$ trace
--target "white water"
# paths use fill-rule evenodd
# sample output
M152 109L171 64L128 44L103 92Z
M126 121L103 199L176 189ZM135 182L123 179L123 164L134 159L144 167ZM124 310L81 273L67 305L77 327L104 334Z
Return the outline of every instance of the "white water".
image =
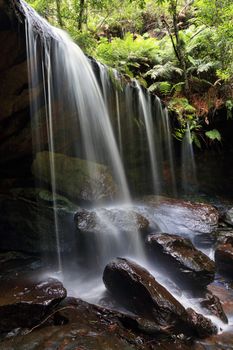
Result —
M62 262L59 232L62 228L58 225L56 205L56 169L53 156L54 152L61 150L56 137L57 123L62 120L63 124L70 123L71 127L68 131L68 135L62 135L62 140L66 143L65 138L71 136L69 132L82 140L82 145L86 159L109 165L120 188L121 196L121 203L120 208L126 212L130 210L130 195L124 169L108 112L108 90L106 86L107 77L105 72L101 69L102 94L89 61L80 50L63 31L49 26L55 38L53 42L44 36L42 59L41 55L40 38L33 31L33 25L30 21L30 16L27 16L26 28L27 42L27 51L29 59L29 73L31 84L31 107L32 121L33 125L39 125L40 121L37 117L37 112L43 102L45 103L46 127L49 151L51 152L50 167L54 207L54 216L56 235L58 270L62 270ZM112 257L123 255L137 261L155 275L159 282L165 286L177 297L176 293L171 287L166 278L160 275L146 262L141 242L140 235L132 218L128 221L124 217L124 224L129 227L126 232L119 226L119 222L113 222L108 219L103 209L96 209L97 220L102 229L96 240L95 252L98 256L101 269ZM151 96L145 93L136 81L139 103L146 130L146 134L155 193L160 192L160 175L157 162L163 161L163 157L156 148L158 143L155 139ZM76 281L67 281L67 285L72 294L97 303L104 290L100 275L88 277L80 273ZM115 93L118 131L118 141L121 151L123 142L119 94ZM171 138L168 138L167 151L173 187L176 185ZM34 152L37 153L43 149L43 136L39 128L34 128L38 132L33 136L34 142ZM133 103L132 90L127 86L124 93L126 105L133 115ZM162 121L164 133L170 134L167 112L161 113L164 118ZM38 86L43 76L43 97L38 97ZM190 302L185 295L180 295L179 300L185 305L190 306ZM194 170L193 154L191 148L184 148L184 156L189 152L192 156L192 170ZM183 178L187 183L187 159L184 163ZM54 107L58 101L63 105L64 109L58 112ZM64 112L67 106L69 113L69 119L65 120ZM38 16L38 18L47 28L48 24ZM78 151L74 144L73 153L79 155ZM129 131L130 137L133 137L133 126ZM91 167L90 172L95 172L95 168ZM162 219L160 229L164 229ZM24 9L27 14L28 9L26 5ZM198 308L195 300L194 307ZM155 219L154 225L159 223ZM188 136L190 141L190 129Z
M196 168L194 154L190 127L188 123L185 137L183 138L182 145L182 187L184 191L188 193L189 192L195 191L197 187L197 183Z
M135 79L135 84L139 92L139 102L141 106L143 119L145 124L148 144L150 157L151 167L152 172L153 180L154 193L159 193L160 191L160 181L159 177L158 164L156 152L155 142L154 125L152 117L151 102L150 96L147 92L147 95L144 94L142 89L138 82Z

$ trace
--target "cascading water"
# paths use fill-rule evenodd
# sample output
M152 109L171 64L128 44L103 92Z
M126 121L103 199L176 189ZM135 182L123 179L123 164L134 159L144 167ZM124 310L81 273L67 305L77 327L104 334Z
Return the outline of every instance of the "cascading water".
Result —
M189 124L187 124L187 129L184 137L182 143L182 158L181 156L182 162L182 189L186 192L192 192L196 190L197 188L197 183L196 168L194 154L191 133Z
M141 87L137 81L135 81L135 84L139 92L138 95L139 99L139 103L141 108L146 130L148 144L150 157L151 168L152 172L153 180L154 193L159 193L161 184L160 183L158 168L158 162L156 152L155 142L154 125L152 117L152 107L151 98L149 94L145 95L143 92Z
M134 168L127 169L126 163L132 158L139 157L140 161L147 159L144 167L145 177L148 172L148 163L152 173L150 187L154 187L153 191L155 195L161 192L164 179L163 166L167 162L171 179L172 192L176 193L176 182L174 172L174 164L169 123L167 111L162 109L160 101L144 91L137 82L125 84L120 91L114 90L114 95L109 97L112 86L105 67L99 65L100 86L90 63L78 46L74 44L64 32L50 26L42 19L38 15L34 14L41 26L41 34L34 32L28 7L24 3L24 9L26 16L26 32L29 75L30 79L32 127L36 132L33 136L35 154L44 150L49 150L50 158L50 167L51 187L53 194L55 228L59 270L63 269L63 260L61 255L60 236L61 229L57 217L57 164L55 160L55 153L61 152L73 157L80 157L89 161L87 165L91 179L95 179L94 175L98 168L97 163L105 164L112 170L113 176L119 188L118 205L112 204L105 207L100 207L91 208L92 213L87 214L95 217L96 233L93 228L90 236L84 232L82 239L88 241L86 252L88 260L83 265L92 266L87 276L85 267L78 270L76 280L66 281L66 286L74 291L73 295L97 302L103 289L101 278L104 265L112 258L121 255L128 256L148 267L153 274L157 274L146 262L138 228L138 222L139 216L134 213L140 213L140 208L135 209L130 199L130 193L127 182L134 177L130 172ZM47 37L43 31L44 27L49 29L51 35ZM94 193L96 184L94 180L89 184ZM158 275L158 280L166 285L164 278ZM156 224L152 222L150 229L157 229ZM45 126L41 116L45 114ZM77 256L82 253L77 247ZM166 147L161 149L165 139ZM115 111L111 116L112 105ZM116 81L118 76L114 72ZM94 257L93 262L88 263Z

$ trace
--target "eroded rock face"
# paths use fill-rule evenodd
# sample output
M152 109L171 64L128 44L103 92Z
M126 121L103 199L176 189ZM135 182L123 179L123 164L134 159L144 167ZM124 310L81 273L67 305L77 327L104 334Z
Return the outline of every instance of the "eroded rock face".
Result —
M105 268L103 276L103 280L110 293L124 306L135 313L145 318L153 321L159 325L165 327L172 327L172 332L175 333L180 333L178 332L189 334L190 332L200 337L204 337L214 333L217 331L211 321L193 311L186 311L184 307L162 286L158 283L150 273L146 270L132 261L120 258L117 258L110 262Z
M32 166L32 172L36 178L45 182L46 183L51 185L50 157L53 156L56 172L56 190L60 193L65 195L69 198L76 200L90 201L112 199L116 194L116 186L110 173L109 172L107 167L99 164L72 157L57 153L51 154L45 151L37 154Z
M47 313L66 296L66 291L63 286L62 283L57 280L49 277L47 280L42 280L38 282L29 281L29 280L24 281L22 280L5 281L0 292L0 332L5 332L10 331L16 328L26 328L31 327L43 320Z
M173 235L165 233L160 233L158 234L152 234L147 237L146 244L151 254L151 259L160 266L167 267L167 270L174 279L182 284L188 284L203 287L207 285L214 280L215 270L215 263L203 253L195 248L189 239L186 239L177 235Z
M194 233L198 234L203 233L210 233L217 227L219 216L218 211L212 206L208 204L200 203L194 203L187 201L176 199L158 196L143 196L143 201L147 206L151 206L153 209L149 211L156 219L162 231L170 233L185 234Z
M129 210L117 208L99 208L95 210L82 209L75 214L75 220L78 230L83 233L92 233L97 234L103 232L108 232L113 227L119 228L119 231L124 232L137 231L146 232L149 226L149 223L147 219L133 210Z
M49 252L56 255L56 239L54 215L54 211L52 199L48 197L48 191L39 191L40 194L35 195L36 191L21 191L19 190L10 195L0 195L0 230L1 250L17 250L32 253L42 253ZM57 215L58 223L63 229L60 235L61 251L70 252L75 243L63 238L68 234L74 230L73 217L73 211L69 201L61 200L62 197L58 197L57 207L56 211ZM44 196L43 199L38 196Z

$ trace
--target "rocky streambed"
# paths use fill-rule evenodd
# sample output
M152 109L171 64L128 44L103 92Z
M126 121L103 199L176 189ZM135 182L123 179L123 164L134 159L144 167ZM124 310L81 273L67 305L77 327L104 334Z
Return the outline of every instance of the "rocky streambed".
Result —
M74 349L124 349L188 349L200 350L229 349L233 348L232 335L233 297L231 259L231 251L233 247L233 232L230 220L231 210L219 211L211 205L201 204L161 197L157 198L145 198L130 208L108 206L96 209L81 208L61 196L57 197L57 207L59 222L65 233L61 241L62 259L77 261L75 265L71 263L62 275L54 275L53 259L49 260L47 255L52 255L52 244L54 237L52 200L48 191L37 190L23 191L19 189L1 196L1 207L4 214L0 221L3 246L5 251L0 254L0 321L1 349ZM105 288L104 295L96 295L94 304L80 299L79 286L97 276L104 281ZM139 237L144 253L144 260L138 259L129 240L134 229L134 241ZM214 260L205 254L207 243L215 256ZM73 285L70 289L66 276L72 271ZM116 246L119 239L123 240L123 247L128 242L130 248L121 250L122 245ZM109 249L108 254L97 244L105 242ZM18 208L21 214L15 218L12 208ZM109 234L110 227L114 231L118 227L117 236ZM68 242L68 230L72 230L72 241ZM92 283L89 292L92 296L96 293ZM115 237L112 244L108 245L107 238ZM21 235L17 245L12 239ZM40 237L44 237L44 244L39 245ZM45 238L49 235L50 244L46 244ZM91 247L87 254L86 250L88 242ZM206 239L203 251L203 234ZM39 217L35 220L35 213L40 213ZM85 278L80 280L80 273ZM9 249L12 244L13 250Z

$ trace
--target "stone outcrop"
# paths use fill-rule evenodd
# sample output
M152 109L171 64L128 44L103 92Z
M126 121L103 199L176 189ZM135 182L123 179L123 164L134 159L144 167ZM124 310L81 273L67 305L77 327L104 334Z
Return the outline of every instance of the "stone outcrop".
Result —
M148 319L163 327L172 327L172 334L177 333L194 334L200 337L204 337L215 333L216 329L210 320L192 310L187 310L162 286L161 286L149 272L134 262L126 259L118 258L110 262L105 268L103 276L103 280L108 290L120 303L133 312L144 318Z
M50 165L50 160L53 159L54 165L56 172L55 184L57 192L71 198L76 201L80 200L87 201L94 201L112 199L116 194L117 189L112 177L107 167L106 166L76 158L67 156L62 154L46 152L38 153L32 165L32 172L37 179L52 186L51 172Z
M33 253L42 253L49 252L56 255L56 243L55 216L56 216L58 227L60 234L60 248L62 252L70 252L75 245L75 242L65 239L64 238L74 230L73 217L73 212L78 209L65 198L57 196L57 202L54 209L52 194L47 191L39 189L35 190L27 190L19 189L8 195L0 195L0 228L1 250L15 250Z
M113 227L117 228L120 232L124 232L139 231L144 233L148 230L149 224L148 220L142 215L138 213L132 209L110 208L99 208L97 209L82 209L77 212L74 217L77 227L80 232L85 234L90 233L97 234L105 232L108 233L111 228Z
M189 239L184 238L177 235L174 235L163 233L149 235L146 240L146 244L151 256L151 260L156 266L164 268L172 278L179 282L182 286L187 285L191 288L194 286L203 288L214 280L215 272L215 263L203 253L195 248Z
M156 219L161 230L164 232L179 234L188 234L192 233L197 234L207 234L212 232L216 228L218 223L219 217L218 211L212 206L208 204L202 203L195 203L178 199L171 198L159 196L145 196L142 200L144 204L153 208L149 211Z
M48 278L47 280L33 281L26 280L26 282L22 280L5 281L0 293L0 333L10 331L16 328L27 328L32 327L41 322L51 309L57 305L60 301L66 297L66 291L61 282L52 278Z

